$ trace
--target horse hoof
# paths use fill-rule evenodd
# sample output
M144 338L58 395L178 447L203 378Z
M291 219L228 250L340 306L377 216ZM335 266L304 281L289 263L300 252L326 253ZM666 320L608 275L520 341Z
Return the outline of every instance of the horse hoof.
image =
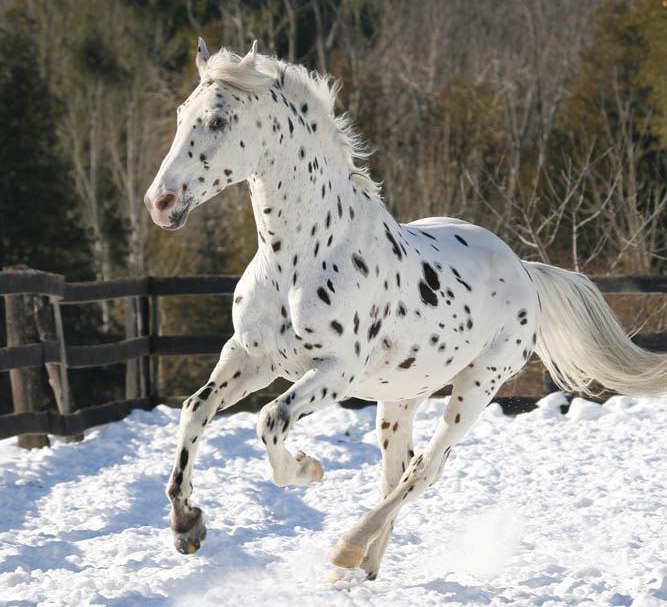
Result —
M307 483L321 480L323 478L324 472L323 468L320 462L314 458L308 456L302 452L298 452L295 457L295 458L299 465L298 477Z
M319 461L306 455L302 452L298 452L294 457L297 465L296 468L292 468L286 473L273 469L272 478L274 484L280 487L284 487L290 485L299 486L303 486L315 481L320 481L323 477L324 471Z
M196 517L191 528L185 531L174 531L174 544L178 552L187 555L193 554L199 550L205 538L207 533L200 510L197 509Z
M310 463L309 476L310 481L318 481L322 480L324 473L323 468L321 464L318 460L312 459Z
M365 552L365 548L354 544L346 543L338 543L333 549L330 556L330 562L335 566L347 569L358 567L363 559Z

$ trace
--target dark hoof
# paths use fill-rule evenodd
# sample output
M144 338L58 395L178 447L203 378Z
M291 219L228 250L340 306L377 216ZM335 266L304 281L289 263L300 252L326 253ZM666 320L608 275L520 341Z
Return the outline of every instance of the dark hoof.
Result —
M193 554L199 550L206 536L207 531L202 519L201 511L197 508L194 513L195 514L192 525L189 529L185 530L180 529L173 530L174 540L174 544L179 553L188 555Z

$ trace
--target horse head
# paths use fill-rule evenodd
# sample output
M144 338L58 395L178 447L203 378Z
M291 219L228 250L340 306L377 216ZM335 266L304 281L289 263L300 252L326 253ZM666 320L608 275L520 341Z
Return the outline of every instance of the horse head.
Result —
M165 229L178 229L184 225L191 210L220 192L228 186L246 180L256 168L261 152L259 137L253 135L261 121L262 99L274 80L257 69L256 41L244 58L224 49L211 56L203 39L199 38L197 46L196 63L201 81L187 99L177 110L177 130L172 144L144 198L145 203L154 222Z

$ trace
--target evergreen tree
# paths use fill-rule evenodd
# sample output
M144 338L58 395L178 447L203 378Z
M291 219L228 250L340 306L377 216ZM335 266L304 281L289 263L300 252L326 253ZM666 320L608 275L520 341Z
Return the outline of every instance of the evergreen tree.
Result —
M31 268L63 274L70 280L95 280L89 239L82 225L79 202L73 184L71 167L61 147L58 131L63 105L51 91L35 60L36 50L31 37L32 23L18 9L10 14L0 32L0 267L24 263ZM122 377L119 366L70 371L70 380L75 402L79 408L117 398L122 395ZM100 312L98 307L64 307L65 326L68 343L94 343L110 336L99 334ZM4 372L0 378L0 413L7 413L10 402L8 375ZM4 313L0 309L0 335L4 334Z
M36 50L30 38L30 23L25 17L15 15L0 32L0 168L0 266L23 263L36 269L64 273L71 279L92 278L89 244L82 226L72 185L70 169L60 148L57 130L62 105L53 95L35 63Z

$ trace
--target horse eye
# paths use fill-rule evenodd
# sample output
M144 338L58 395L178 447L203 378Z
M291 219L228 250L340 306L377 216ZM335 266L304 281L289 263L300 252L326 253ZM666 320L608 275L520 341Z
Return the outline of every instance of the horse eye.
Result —
M209 124L209 128L213 130L219 130L225 127L227 123L227 122L224 118L218 117L212 120Z

